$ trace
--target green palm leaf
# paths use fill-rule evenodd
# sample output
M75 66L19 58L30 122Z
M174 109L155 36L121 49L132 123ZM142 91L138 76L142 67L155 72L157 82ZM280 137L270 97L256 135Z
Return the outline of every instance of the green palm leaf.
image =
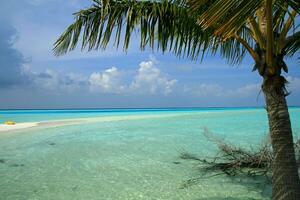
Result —
M224 44L221 39L213 35L214 29L207 29L204 31L197 23L198 13L189 12L188 6L184 0L179 0L169 1L165 0L158 2L149 1L117 0L103 1L95 0L93 6L87 9L75 13L75 20L60 37L55 43L54 52L57 55L61 55L73 50L81 40L81 48L89 50L105 49L113 37L115 46L119 47L120 41L124 41L123 46L124 50L128 49L133 31L137 30L140 34L140 47L143 51L147 45L154 50L171 51L181 57L186 56L192 59L196 59L201 54L203 55L208 49L213 53L219 52L233 63L238 63L245 54L245 48L237 41L233 40L229 40ZM246 30L240 32L244 34ZM249 38L250 34L245 34Z
M195 26L196 17L188 13L184 1L165 1L160 2L142 1L141 2L122 0L117 1L105 1L106 8L103 7L104 3L101 1L94 1L95 3L92 7L75 13L75 21L67 29L55 43L54 51L56 55L64 54L75 48L79 41L80 36L82 36L82 49L86 48L89 50L102 48L106 48L110 40L114 35L114 44L118 47L120 43L120 38L123 37L123 47L126 51L129 45L132 33L136 28L140 33L140 46L142 50L148 45L153 49L156 48L162 50L163 52L171 50L178 55L186 55L193 58L197 56L200 51L208 47L211 40L211 33L208 31L203 31L199 26Z
M297 52L299 52L300 48L300 31L290 36L286 39L286 43L284 49L284 50L287 55L292 56Z
M202 28L206 29L210 27L214 27L215 31L215 35L220 36L226 39L232 37L235 33L239 31L242 26L246 24L247 19L251 16L253 16L256 10L261 6L263 1L261 0L215 0L210 2L211 5L208 7L209 8L200 14L198 18L198 23ZM203 5L203 1L189 0L188 3L193 10L196 11L202 10Z
M74 14L75 18L74 23L70 25L55 43L54 52L57 55L61 55L75 49L79 42L82 49L93 50L102 49L106 49L111 40L115 46L119 47L122 40L124 51L128 49L133 34L139 33L140 45L140 49L144 50L147 46L154 50L169 51L181 57L185 56L194 59L208 51L214 54L219 53L233 64L239 63L248 50L256 62L257 55L254 51L255 44L259 43L260 49L264 50L266 46L265 36L260 32L259 28L256 24L258 20L256 15L258 10L264 5L265 0L168 0L156 1L116 0L93 0L94 4L89 8L80 11ZM289 40L285 41L286 31L293 27L294 21L290 27L285 24L287 17L294 18L290 10L299 11L299 2L295 0L275 0L273 4L273 29L275 32L282 33L280 37L275 37L276 53L281 53L283 48L291 55L299 50L297 41L297 37ZM252 20L252 25L248 23Z

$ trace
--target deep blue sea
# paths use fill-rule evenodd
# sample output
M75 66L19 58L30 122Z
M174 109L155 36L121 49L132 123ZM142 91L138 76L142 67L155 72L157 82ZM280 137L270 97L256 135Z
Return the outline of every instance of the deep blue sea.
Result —
M0 122L12 120L18 123L23 122L33 122L85 118L86 122L81 124L52 127L36 127L16 131L0 133L0 199L7 200L39 199L68 200L78 199L121 200L151 200L161 199L176 200L196 200L200 199L217 200L228 199L232 200L245 199L270 199L270 186L259 179L249 179L242 177L231 178L224 175L203 179L188 188L182 188L183 181L200 176L198 163L180 159L180 152L187 151L196 154L201 157L210 157L217 154L217 146L203 135L204 128L208 130L217 138L227 143L242 147L255 149L267 140L268 128L266 111L262 108L190 108L180 109L99 109L77 110L0 110ZM300 138L300 107L290 107L290 111L293 130L295 138Z

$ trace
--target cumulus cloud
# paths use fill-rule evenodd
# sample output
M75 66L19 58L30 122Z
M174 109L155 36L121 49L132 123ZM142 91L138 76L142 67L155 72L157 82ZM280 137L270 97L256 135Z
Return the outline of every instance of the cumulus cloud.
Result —
M115 67L110 67L112 68L107 69L102 72L92 73L89 78L90 87L92 91L96 92L98 91L106 93L121 93L125 88L126 87L121 84L121 78L119 70Z
M168 95L173 92L177 80L169 78L166 74L162 73L160 69L154 65L154 61L142 62L140 63L136 74L130 77L126 77L127 83L125 83L124 75L131 74L127 71L121 71L116 67L111 67L99 72L94 72L89 75L83 75L75 73L63 73L51 69L47 69L41 72L37 72L31 69L31 65L22 63L22 59L18 59L20 55L18 53L16 58L16 56L9 55L9 60L15 59L15 63L5 64L2 58L1 62L3 62L2 73L0 73L0 81L1 87L16 85L22 85L22 88L29 88L37 90L43 90L50 91L54 93L72 92L82 90L87 90L96 93L118 94L129 95L127 94L148 95L160 95L158 94Z
M155 66L153 61L149 61L147 62L141 62L139 65L138 73L135 78L130 87L132 91L133 90L140 93L153 94L162 93L166 95L170 94L172 92L173 88L177 81L176 79L170 79L160 71L160 69Z
M139 64L139 67L137 73L129 83L125 84L120 71L117 67L112 67L105 70L101 72L96 72L91 74L89 78L89 82L91 91L96 92L106 93L123 94L141 94L139 95L150 94L152 95L157 94L162 94L167 95L173 92L173 89L177 81L177 80L168 78L167 75L163 74L159 68L154 65L154 61L144 61Z

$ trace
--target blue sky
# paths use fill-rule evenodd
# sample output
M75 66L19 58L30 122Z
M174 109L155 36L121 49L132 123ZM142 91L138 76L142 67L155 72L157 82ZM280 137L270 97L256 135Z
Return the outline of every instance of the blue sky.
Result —
M263 97L260 93L260 85L261 79L255 72L251 72L253 64L250 58L246 58L240 66L230 66L226 61L218 56L206 56L203 62L179 59L170 53L163 53L149 51L139 52L139 43L137 35L132 38L132 43L127 53L111 47L105 51L83 52L76 50L65 56L55 57L51 51L54 42L62 32L73 20L72 14L80 9L91 5L91 0L13 0L7 1L1 0L0 13L0 108L4 109L13 108L98 108L121 107L190 107L235 106L263 106ZM292 93L288 98L289 105L300 105L300 77L299 62L295 58L287 60L290 72L286 77L290 81L289 89Z

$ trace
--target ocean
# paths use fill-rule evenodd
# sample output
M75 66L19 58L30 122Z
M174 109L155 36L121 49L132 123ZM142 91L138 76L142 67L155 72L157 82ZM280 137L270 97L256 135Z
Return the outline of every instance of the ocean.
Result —
M169 109L99 109L77 110L0 110L0 122L12 120L18 123L85 118L108 118L117 120L95 121L87 123L54 127L36 127L5 133L0 133L0 199L7 200L39 199L72 200L77 199L122 200L137 199L154 200L158 199L183 200L193 200L206 199L211 200L270 199L271 189L261 178L231 177L224 175L210 177L206 176L202 177L201 167L197 161L182 160L179 156L181 152L190 152L203 158L216 156L217 152L217 146L203 135L203 131L207 129L215 137L226 143L247 149L257 149L267 139L268 127L266 111L262 108L196 108L174 109ZM290 112L294 137L300 139L300 107L290 107ZM188 187L182 187L186 180L198 178L196 183ZM131 118L125 116L136 116Z

